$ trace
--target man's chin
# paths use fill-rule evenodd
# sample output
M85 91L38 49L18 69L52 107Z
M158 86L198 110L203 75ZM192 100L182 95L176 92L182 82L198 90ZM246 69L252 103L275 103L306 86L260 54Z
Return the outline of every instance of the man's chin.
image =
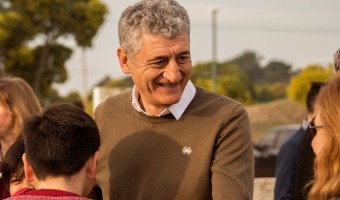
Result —
M179 102L180 101L180 97L162 97L161 100L162 101L160 101L163 106L168 107Z

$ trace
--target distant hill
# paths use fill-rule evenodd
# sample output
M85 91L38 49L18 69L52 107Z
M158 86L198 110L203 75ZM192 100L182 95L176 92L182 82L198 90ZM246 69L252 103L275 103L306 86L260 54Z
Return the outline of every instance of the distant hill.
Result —
M254 142L257 142L270 127L278 125L293 124L301 124L302 120L306 115L306 108L298 103L287 99L281 99L283 100L278 100L266 103L259 104L253 105L246 107L249 115L250 121L253 137Z

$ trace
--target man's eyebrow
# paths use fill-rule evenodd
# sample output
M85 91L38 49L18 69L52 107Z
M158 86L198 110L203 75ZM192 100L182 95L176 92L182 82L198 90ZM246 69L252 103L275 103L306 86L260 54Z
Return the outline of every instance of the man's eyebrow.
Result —
M162 55L164 56L157 56L153 58L147 60L146 62L153 62L165 59L168 57L166 56Z
M159 55L161 56L157 56L153 58L147 60L146 62L153 62L165 59L169 58L168 57L167 55ZM189 54L190 56L190 51L188 50L181 52L175 55L177 57L183 55Z
M188 50L181 52L175 56L186 54L190 54L190 51Z
M181 51L183 52L179 52L179 53L175 55L175 59L184 59L184 56L186 60L187 59L191 57L190 51Z

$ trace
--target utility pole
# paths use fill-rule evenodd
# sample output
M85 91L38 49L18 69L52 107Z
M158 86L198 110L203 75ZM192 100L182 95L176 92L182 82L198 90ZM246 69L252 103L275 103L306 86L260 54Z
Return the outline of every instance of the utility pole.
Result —
M87 92L88 86L87 88L88 84L88 78L87 67L86 52L86 48L84 47L81 48L82 52L82 69L83 85L83 98L84 110L87 111L88 105Z
M211 71L212 89L215 92L217 92L217 18L218 8L214 6L210 8L210 12L212 17L212 58Z
M4 59L3 52L3 48L4 47L0 46L0 76L4 74L5 74L5 70ZM3 12L4 10L4 1L2 0L0 0L0 12Z

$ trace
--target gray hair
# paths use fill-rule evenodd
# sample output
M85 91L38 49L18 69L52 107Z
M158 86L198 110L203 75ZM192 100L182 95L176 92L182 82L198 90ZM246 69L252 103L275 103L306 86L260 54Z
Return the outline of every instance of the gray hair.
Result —
M338 49L334 54L334 66L336 71L339 71L340 69L340 49Z
M118 33L120 45L127 53L129 58L133 58L134 56L139 50L142 44L140 39L143 34L151 34L160 36L171 39L177 36L182 33L186 33L189 39L190 33L190 21L189 17L185 8L180 5L174 0L143 0L125 9L120 18L118 28Z

